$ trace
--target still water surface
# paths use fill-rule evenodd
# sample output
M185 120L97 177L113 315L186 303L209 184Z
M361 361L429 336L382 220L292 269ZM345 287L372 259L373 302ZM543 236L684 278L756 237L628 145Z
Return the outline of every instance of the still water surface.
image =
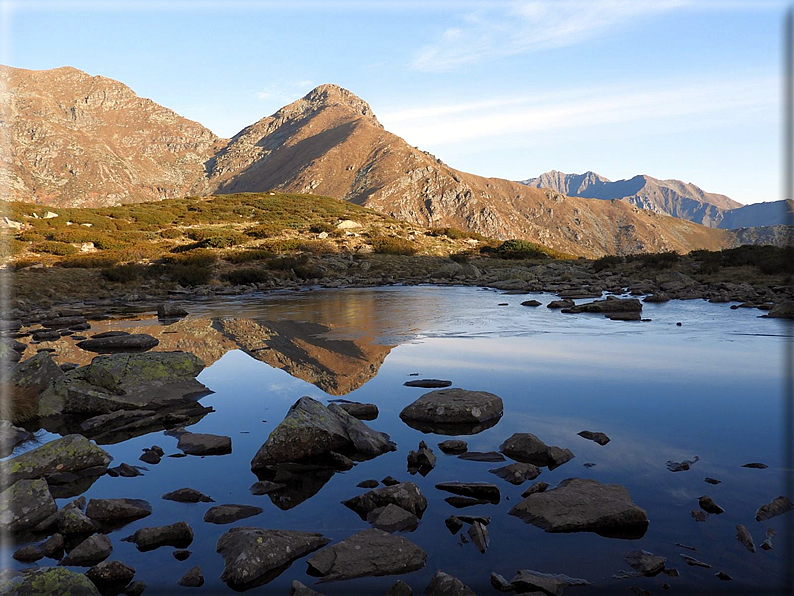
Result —
M324 363L322 379L294 365L280 366L267 350L245 352L234 342L201 337L208 366L198 378L214 392L200 401L216 410L188 430L232 436L233 454L222 456L167 458L136 479L101 477L85 494L87 498L142 498L152 502L154 514L111 533L115 558L133 566L154 595L185 591L175 584L187 569L200 564L206 580L202 593L232 593L219 579L224 564L214 548L219 536L235 525L317 531L336 541L370 526L339 502L364 492L356 483L389 475L416 483L430 503L417 530L403 535L429 553L426 568L411 574L315 585L302 558L272 582L249 593L287 595L295 578L325 594L382 594L397 578L405 581L420 595L438 568L458 577L479 594L498 594L487 581L492 570L510 579L519 568L589 579L595 586L567 590L573 594L629 594L630 585L669 594L774 594L779 590L794 512L760 523L753 518L757 507L784 493L783 351L791 329L781 320L759 318L760 311L690 300L644 305L643 314L650 322L616 322L597 315L568 315L545 308L520 307L520 302L534 297L546 305L551 295L507 295L475 288L393 287L377 289L329 290L190 304L191 320L230 318L301 323L303 336L290 338ZM449 379L455 387L493 392L504 400L504 417L492 428L465 438L471 451L494 451L514 432L532 432L548 444L571 448L576 458L536 479L553 485L573 476L624 485L651 521L646 534L639 540L605 538L592 533L550 534L507 514L529 483L516 487L487 472L501 464L466 461L442 454L436 445L450 436L420 433L401 422L399 412L427 390L402 386L416 374L421 378ZM306 394L325 403L337 396L378 405L380 416L367 424L390 435L399 449L335 475L313 496L287 511L276 507L267 496L252 496L247 488L257 479L250 469L250 459L298 398ZM144 554L120 539L138 528L187 521L195 532L189 560L176 562L167 546ZM493 482L501 488L502 503L455 510L443 500L450 494L434 489L435 483L452 480ZM628 568L623 555L638 547L665 557L681 576L614 580L611 575ZM443 519L455 513L491 516L489 549L483 554L448 531ZM156 444L175 454L176 438L154 433L105 447L117 463L137 464L142 448ZM202 522L208 507L225 502L263 506L263 514L224 526ZM408 475L405 456L423 439L435 451L439 464L425 477ZM735 525L745 524L759 547L768 526L777 529L773 550L750 553L736 539ZM212 496L217 503L184 504L161 500L161 493L188 486ZM151 332L161 324L147 315L141 321L107 321L94 324L92 333L115 328ZM698 524L689 514L702 494L708 494L727 511ZM605 432L612 440L604 447L576 435L582 429ZM665 462L690 459L700 457L688 472L671 473ZM712 564L712 570L686 566L679 552ZM768 464L764 470L742 468L748 461ZM724 583L714 576L720 569L735 579ZM335 346L347 354L342 363L334 357ZM720 479L720 485L705 484L704 476ZM676 543L695 546L697 553L682 549ZM41 431L41 442L57 437Z

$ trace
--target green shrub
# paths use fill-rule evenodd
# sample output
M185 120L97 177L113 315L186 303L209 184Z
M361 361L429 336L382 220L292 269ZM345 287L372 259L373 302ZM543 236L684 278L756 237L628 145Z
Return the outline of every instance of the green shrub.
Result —
M304 266L308 263L308 255L301 255L296 257L280 257L270 260L267 265L270 269L288 271L299 267Z
M171 264L164 266L163 273L174 281L183 286L205 285L211 280L212 272L210 268L203 266L191 264Z
M129 247L130 243L117 236L106 234L94 235L93 240L94 245L97 249L104 250L118 250Z
M305 241L298 238L292 238L294 239L273 240L263 245L267 249L277 253L286 253L297 252L301 250L301 247L305 245Z
M451 239L474 239L480 241L486 240L485 237L478 233L470 231L466 231L451 227L442 227L438 228L432 228L428 231L428 235L435 237L441 236L445 236Z
M507 259L523 259L548 258L544 247L526 240L516 239L512 239L504 242L496 248L496 253L500 258Z
M75 246L66 243L53 241L45 241L32 245L31 250L34 252L51 254L61 256L73 255L79 252Z
M67 257L58 262L58 266L66 268L78 268L95 269L109 268L119 263L120 259L116 256L108 253L92 254L78 255Z
M625 256L626 262L639 262L642 267L656 269L664 269L669 268L679 261L680 255L673 251L658 253L638 253Z
M371 242L374 252L379 254L402 255L414 255L417 251L416 247L409 241L403 238L397 237L381 236L372 239Z
M272 277L266 270L251 267L246 268L236 269L228 272L223 275L223 279L234 285L241 285L265 282Z
M326 222L321 222L313 224L309 227L309 231L313 233L325 233L330 234L336 230L336 226Z
M163 257L163 261L166 263L179 265L203 267L209 267L213 265L217 262L218 258L217 254L210 250L206 249L198 249L185 254L171 254Z
M458 253L450 254L449 258L453 261L460 264L469 264L471 255L465 252Z
M623 263L624 261L623 256L613 255L607 255L593 261L592 267L594 272L596 273Z
M223 256L223 259L229 263L240 264L253 261L266 260L273 257L274 253L266 250L256 249L250 249L248 250L240 250L229 253Z
M177 228L166 228L160 231L160 237L167 239L175 239L184 237L183 231Z
M244 233L251 238L260 239L272 238L281 234L284 230L286 226L272 222L264 223L248 229Z
M45 235L32 231L25 231L19 234L15 237L20 241L29 243L38 242L44 241L46 239Z
M93 242L95 237L99 236L104 237L105 235L97 232L85 227L76 227L72 226L63 229L53 230L47 234L47 239L55 241L69 243L78 243Z
M128 263L116 265L104 269L100 272L104 278L112 282L127 283L135 281L141 278L146 271L146 266L140 264Z
M201 242L202 246L212 248L227 248L243 244L249 241L249 237L241 233L233 232L229 232L224 234L211 237Z

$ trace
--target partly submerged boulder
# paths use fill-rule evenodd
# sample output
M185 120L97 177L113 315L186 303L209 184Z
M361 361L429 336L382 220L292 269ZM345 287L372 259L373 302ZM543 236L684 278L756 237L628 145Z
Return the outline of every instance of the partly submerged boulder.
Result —
M410 482L405 482L372 490L342 502L346 506L356 512L362 519L366 519L367 515L374 510L388 505L393 504L421 518L427 507L427 500L421 493L418 486Z
M56 512L57 506L48 488L46 480L42 479L23 479L15 483L0 494L0 531L13 533L22 531L35 526Z
M328 407L309 397L301 397L289 410L286 417L270 434L267 440L252 459L251 467L255 470L271 465L302 460L335 452L352 450L366 457L374 456L396 448L387 435L373 430L334 403Z
M37 448L0 463L3 472L4 482L9 484L21 479L32 479L70 472L75 472L91 468L106 467L111 460L108 453L81 435L73 434L49 442Z
M595 480L589 479L570 478L562 481L553 489L529 495L508 512L551 533L591 531L606 537L639 538L644 535L649 523L647 513L633 502L627 489L623 486L612 484L602 484Z
M487 392L451 388L433 391L425 394L402 410L399 417L409 426L423 432L443 434L475 434L495 425L503 415L503 403L500 397Z
M529 463L539 466L548 466L550 470L558 467L574 457L573 453L568 449L547 445L535 435L530 433L515 433L500 446L500 451L509 457L520 462Z
M241 591L266 584L282 573L293 561L327 545L331 541L320 534L287 530L273 530L250 527L235 527L221 535L216 544L216 551L223 557L225 565L220 579L234 590Z
M403 537L393 535L378 529L367 529L359 532L340 542L325 548L308 559L309 573L320 577L320 582L340 581L364 577L403 574L418 570L425 566L427 557L426 552Z
M148 350L158 345L160 340L148 334L130 334L128 335L120 335L108 336L100 338L94 337L79 342L75 345L84 350L101 353L107 353L121 351L127 352Z
M440 570L435 573L429 584L425 589L424 594L428 596L476 596L475 592L461 581L453 576L452 576Z
M520 593L545 594L549 596L561 596L565 588L572 586L583 586L590 585L591 582L582 579L574 578L561 574L548 574L530 570L520 570L509 582L511 586Z

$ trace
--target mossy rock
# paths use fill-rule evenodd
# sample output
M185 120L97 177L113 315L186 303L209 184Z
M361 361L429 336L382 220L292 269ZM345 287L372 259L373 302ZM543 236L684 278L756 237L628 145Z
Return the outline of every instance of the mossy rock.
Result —
M5 579L0 579L0 596L50 596L54 595L63 596L100 596L100 593L94 584L84 574L57 567L43 567L24 570L18 574Z
M108 453L81 435L73 434L49 442L37 448L5 461L1 464L5 479L9 483L22 479L42 478L52 474L78 471L83 469L101 466L107 466L111 459Z

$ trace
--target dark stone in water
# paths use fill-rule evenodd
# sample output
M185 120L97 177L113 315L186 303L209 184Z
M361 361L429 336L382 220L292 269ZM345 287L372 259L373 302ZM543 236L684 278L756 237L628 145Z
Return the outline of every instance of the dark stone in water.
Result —
M191 551L184 549L177 549L172 553L175 559L182 561L187 559L192 554Z
M427 388L444 388L452 386L452 382L447 380L429 379L418 379L418 380L405 381L404 386L410 387Z
M680 556L688 566L696 566L706 568L711 568L711 565L707 564L703 562L688 556L689 555L680 554Z
M705 479L704 477L704 481L710 484L716 485L721 483L721 481L710 477L706 477Z
M603 446L610 442L610 438L606 434L602 432L594 432L585 430L578 433L578 435L586 439L591 440Z
M500 446L500 451L509 457L521 462L533 464L537 466L548 466L550 470L562 465L574 457L573 453L568 449L548 445L531 433L515 433Z
M479 499L470 497L460 496L454 496L452 497L447 497L445 500L446 502L456 508L463 508L478 505L492 504L492 501L484 499Z
M789 498L785 496L779 496L767 504L760 507L757 511L755 517L756 521L763 521L792 510L794 506Z
M286 485L269 481L259 481L249 486L249 491L254 495L258 496L263 495L285 488ZM377 481L376 484L377 487Z
M742 467L746 468L757 469L764 469L768 468L768 465L758 462L751 462L753 463L748 463L743 465Z
M667 467L671 472L675 472L686 471L690 469L691 465L698 461L699 461L699 456L694 456L693 460L684 460L681 462L676 462L669 460L667 463Z
M203 518L205 522L216 524L225 524L229 523L257 515L263 512L262 508L254 506L230 504L215 506L206 511Z
M402 410L399 417L409 426L423 432L449 435L460 434L475 434L495 425L503 415L503 404L501 398L491 393L458 389L439 389L425 394Z
M476 596L474 591L457 578L440 570L435 573L430 582L423 592L426 596Z
M437 461L432 449L428 448L424 441L420 441L417 451L410 450L407 459L408 471L412 474L418 472L425 477L435 466Z
M457 516L453 515L446 518L445 523L446 527L449 529L452 534L456 534L463 526L463 522Z
M416 485L410 482L405 482L372 490L342 502L347 507L356 512L363 520L372 511L378 508L387 506L389 504L394 504L411 513L421 518L427 507L427 501Z
M702 510L708 513L718 515L724 513L724 509L717 505L712 498L706 495L702 495L698 500L700 506Z
M536 482L531 485L523 492L521 496L525 498L532 494L543 492L550 486L547 482Z
M196 566L186 572L178 582L178 585L188 587L199 587L203 585L205 580L200 567Z
M489 472L494 474L514 485L519 485L540 475L541 471L537 466L527 463L514 463L506 466L489 470Z
M378 487L380 483L377 480L371 479L367 480L365 480L361 482L356 485L357 487L370 489Z
M197 490L190 488L183 488L163 494L161 498L165 500L187 503L209 502L213 502L215 500Z
M737 536L738 541L742 543L750 552L756 552L756 548L749 532L745 526L741 524L736 526Z
M190 545L193 540L193 532L189 525L185 522L179 522L165 526L142 528L138 530L133 534L121 540L135 543L139 551L149 551L164 546L173 546L179 548L184 548Z
M160 341L149 334L131 334L129 335L118 335L100 338L94 336L89 339L78 342L76 345L84 350L100 353L106 353L120 351L146 351L158 345Z
M119 561L103 561L89 569L85 574L92 582L100 586L111 584L120 584L125 585L132 580L135 574L135 569Z
M696 510L691 510L690 513L695 521L700 522L705 522L708 517L708 513L704 511Z
M479 499L498 504L500 501L501 496L499 488L495 485L482 482L473 482L469 483L457 482L443 482L435 485L436 489L452 493L457 495Z
M459 459L470 461L489 462L498 462L505 461L505 457L501 453L495 452L467 452L458 456Z
M437 444L439 448L443 452L447 454L456 454L465 453L468 448L466 441L458 440L447 440Z

